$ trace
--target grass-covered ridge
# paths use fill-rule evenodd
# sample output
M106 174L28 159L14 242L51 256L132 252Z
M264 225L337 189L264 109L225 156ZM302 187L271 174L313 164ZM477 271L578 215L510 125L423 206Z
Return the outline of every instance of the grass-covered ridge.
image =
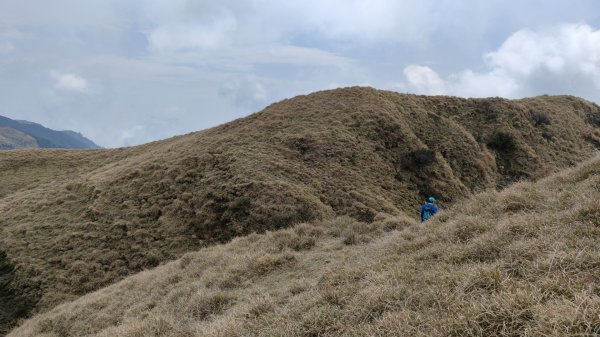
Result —
M290 229L236 239L230 243L187 254L178 260L128 278L114 285L31 319L9 336L417 336L590 336L600 334L600 188L600 162L599 158L536 183L519 183L501 192L487 192L460 203L423 225L408 218L379 215L372 224L344 218L296 226Z
M14 277L25 283L26 298L40 298L32 312L42 312L140 271L206 246L251 233L290 227L295 224L346 216L365 223L374 222L377 214L417 216L416 211L424 195L434 194L445 207L485 189L500 188L520 179L536 179L590 157L600 145L600 108L594 104L571 96L544 96L519 100L491 99L468 99L407 95L367 88L347 88L320 92L279 102L253 115L207 130L127 149L75 151L51 150L0 151L0 247L15 270Z

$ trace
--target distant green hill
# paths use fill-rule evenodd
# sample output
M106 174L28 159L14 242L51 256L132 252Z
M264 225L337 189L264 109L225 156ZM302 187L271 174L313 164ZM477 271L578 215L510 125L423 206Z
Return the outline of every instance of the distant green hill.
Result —
M64 148L71 149L98 148L100 147L79 133L72 131L56 131L33 122L13 120L6 117L0 116L0 150L24 148Z

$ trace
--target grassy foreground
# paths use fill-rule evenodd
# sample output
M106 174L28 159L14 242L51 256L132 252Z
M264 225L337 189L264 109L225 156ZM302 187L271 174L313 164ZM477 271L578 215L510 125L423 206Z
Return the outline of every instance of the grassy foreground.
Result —
M535 183L519 183L501 192L486 192L459 203L425 224L415 223L410 217L378 215L371 224L344 217L332 220L298 225L293 228L235 239L230 243L187 254L178 260L134 276L30 319L8 336L14 337L35 336L53 337L81 336L426 336L592 336L600 333L600 157Z

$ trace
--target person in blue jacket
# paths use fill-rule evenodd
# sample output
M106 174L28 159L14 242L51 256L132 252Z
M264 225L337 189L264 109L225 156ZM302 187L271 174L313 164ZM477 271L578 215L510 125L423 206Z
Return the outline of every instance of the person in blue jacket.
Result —
M420 209L421 217L422 222L427 220L431 217L438 212L438 207L434 204L437 200L433 197L429 197L425 203Z

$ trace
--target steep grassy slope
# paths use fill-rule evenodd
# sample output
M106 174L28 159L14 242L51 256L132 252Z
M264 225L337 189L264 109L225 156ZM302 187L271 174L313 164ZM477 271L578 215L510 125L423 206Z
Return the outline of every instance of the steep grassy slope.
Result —
M13 337L40 336L431 336L597 336L600 329L600 157L588 163L536 183L520 183L501 192L486 192L459 204L424 224L416 224L411 218L379 216L373 223L362 223L349 218L299 225L294 228L236 239L230 243L187 254L178 260L128 278L112 286L33 318L9 335Z
M393 215L405 212L414 217L422 196L434 194L446 205L469 196L475 191L504 186L516 179L541 177L552 171L578 162L590 156L600 144L600 107L573 97L539 97L514 101L499 99L467 99L405 95L366 88L348 88L301 96L272 105L257 114L208 130L128 149L83 151L33 150L0 153L0 249L13 267L10 272L11 283L28 293L8 292L20 298L35 299L37 311L43 311L141 270L211 243L220 242L255 231L274 230L302 222L344 215L369 223L380 212Z

